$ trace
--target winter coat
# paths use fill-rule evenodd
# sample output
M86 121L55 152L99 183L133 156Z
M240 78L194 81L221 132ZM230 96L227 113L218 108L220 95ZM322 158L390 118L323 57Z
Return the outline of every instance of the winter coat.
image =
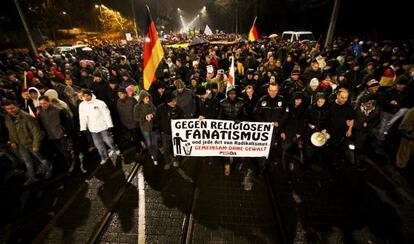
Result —
M281 128L281 132L283 132L287 134L287 138L295 138L296 134L301 135L303 134L304 121L305 117L305 108L303 104L302 104L295 108L294 104L290 104L286 110L286 115L285 113L286 119L286 121Z
M106 130L113 127L113 125L111 117L110 112L106 104L102 101L93 96L91 101L83 101L79 106L79 111L80 131L84 131L88 128L90 132L97 133Z
M49 108L45 109L41 108L39 111L39 117L46 132L48 139L52 140L57 139L61 139L66 134L70 134L73 128L72 121L70 115L66 113L64 109L52 104L51 104Z
M251 99L245 93L243 96L243 100L244 100L246 104L245 103L246 108L247 118L248 121L254 121L254 109L256 108L257 104L257 103L259 99L256 94L257 93L253 93L253 95Z
M273 122L277 121L279 124L284 121L285 117L285 112L286 106L284 97L282 95L278 95L274 98L272 98L268 95L266 95L259 99L259 100L255 109L254 114L255 120L261 122Z
M171 120L174 119L183 119L184 117L184 113L182 109L179 106L171 107L166 103L163 103L157 108L156 112L155 121L160 132L166 134L171 135Z
M357 131L361 131L365 129L370 129L374 128L379 125L380 119L380 111L379 107L377 107L373 106L372 110L368 111L363 108L361 104L356 110L355 113L355 120L353 130ZM367 123L366 127L364 127L364 123Z
M219 114L218 118L220 119L238 121L242 121L246 119L247 115L245 107L245 101L240 98L236 98L234 102L228 98L227 99L223 99L220 103L220 107Z
M112 90L109 85L109 83L103 80L100 82L93 82L92 86L92 90L93 92L96 96L96 98L104 102L109 106L108 104L111 102L112 95L111 90Z
M218 115L219 109L219 103L215 97L213 97L211 93L208 96L208 98L204 100L200 98L197 98L196 101L197 108L196 117L203 116L207 119L216 119Z
M52 89L48 89L44 94L45 96L49 97L49 98L53 104L64 109L70 116L72 116L72 112L69 107L67 103L63 101L58 98L58 94L56 90Z
M185 88L183 92L184 93L179 94L177 90L173 91L173 93L176 97L176 101L178 106L184 111L184 118L189 119L193 118L193 117L195 113L195 101L194 94L190 89L186 88Z
M136 99L132 97L127 97L124 99L118 99L117 104L117 110L121 123L124 127L128 129L132 129L137 128L137 124L133 116L134 107L137 103Z
M305 113L305 124L306 128L310 128L309 124L315 126L315 129L311 129L311 133L315 132L316 131L320 131L324 129L326 129L327 123L327 107L326 103L323 107L319 107L315 104L309 107Z
M151 121L147 121L145 117L147 116L145 115L152 114L154 117L156 113L156 108L152 103L151 95L143 89L140 93L139 100L137 104L135 104L133 113L134 119L139 125L140 128L142 132L150 132L156 129L153 122L155 117ZM144 104L143 100L146 96L150 98L150 103L148 104Z
M36 119L24 111L20 110L16 118L14 118L8 114L6 116L5 123L9 133L9 141L18 145L31 146L36 148L40 148L41 143L43 136L43 134Z

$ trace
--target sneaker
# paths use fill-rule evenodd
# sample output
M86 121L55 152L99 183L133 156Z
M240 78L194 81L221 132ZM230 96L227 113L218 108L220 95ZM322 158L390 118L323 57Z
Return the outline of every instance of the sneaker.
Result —
M293 190L292 195L292 196L294 200L297 204L301 203L302 201L301 197L295 192Z
M158 161L156 160L153 161L154 166L158 166Z
M106 163L108 159L102 159L100 162L101 166L102 165Z
M114 152L115 151L111 150L108 152L108 156L111 157L113 156Z
M36 178L29 178L24 184L24 186L29 186L37 182L39 180Z
M115 153L115 154L119 156L121 154L120 150L116 150Z
M179 162L177 161L173 161L173 167L179 167Z
M86 170L82 164L80 167L81 172L83 173L87 173L87 168Z
M171 165L168 163L164 165L164 170L169 170Z
M295 166L293 162L290 162L289 165L289 170L292 171L294 170Z
M230 166L231 165L227 164L225 166L224 174L225 176L229 176L231 171L230 168Z

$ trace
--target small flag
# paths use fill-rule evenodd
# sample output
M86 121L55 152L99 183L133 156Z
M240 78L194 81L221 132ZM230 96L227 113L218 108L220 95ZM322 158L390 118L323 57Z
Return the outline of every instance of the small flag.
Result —
M144 70L143 74L144 86L144 90L148 90L151 85L156 79L156 71L164 55L163 49L159 40L155 24L151 16L150 10L147 5L147 32L145 36L144 43Z
M254 20L253 24L251 28L248 36L248 40L252 42L257 41L259 40L259 36L255 25L257 19L257 15Z
M227 91L228 91L233 88L235 87L235 73L234 62L234 58L232 55L231 60L231 66L229 68L228 80L226 88L226 93L227 95Z

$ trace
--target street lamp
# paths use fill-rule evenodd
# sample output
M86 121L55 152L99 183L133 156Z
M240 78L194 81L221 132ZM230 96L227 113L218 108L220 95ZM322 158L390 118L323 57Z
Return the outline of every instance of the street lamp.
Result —
M70 26L71 26L69 22L69 19L67 17L67 13L64 11L62 11L62 15L65 16L63 18L66 23L67 27L67 33L69 33Z
M94 6L97 10L99 7L99 5L95 4Z

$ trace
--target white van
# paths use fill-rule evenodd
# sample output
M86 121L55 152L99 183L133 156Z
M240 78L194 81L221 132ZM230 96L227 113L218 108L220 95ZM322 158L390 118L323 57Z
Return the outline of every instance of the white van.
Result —
M53 56L55 57L59 57L60 58L62 54L65 54L69 52L74 52L78 54L81 53L82 49L87 47L89 46L85 45L81 44L82 45L64 46L60 46L55 48L53 52Z
M282 34L282 40L290 42L309 43L307 44L314 45L316 42L313 33L310 31L284 31Z

